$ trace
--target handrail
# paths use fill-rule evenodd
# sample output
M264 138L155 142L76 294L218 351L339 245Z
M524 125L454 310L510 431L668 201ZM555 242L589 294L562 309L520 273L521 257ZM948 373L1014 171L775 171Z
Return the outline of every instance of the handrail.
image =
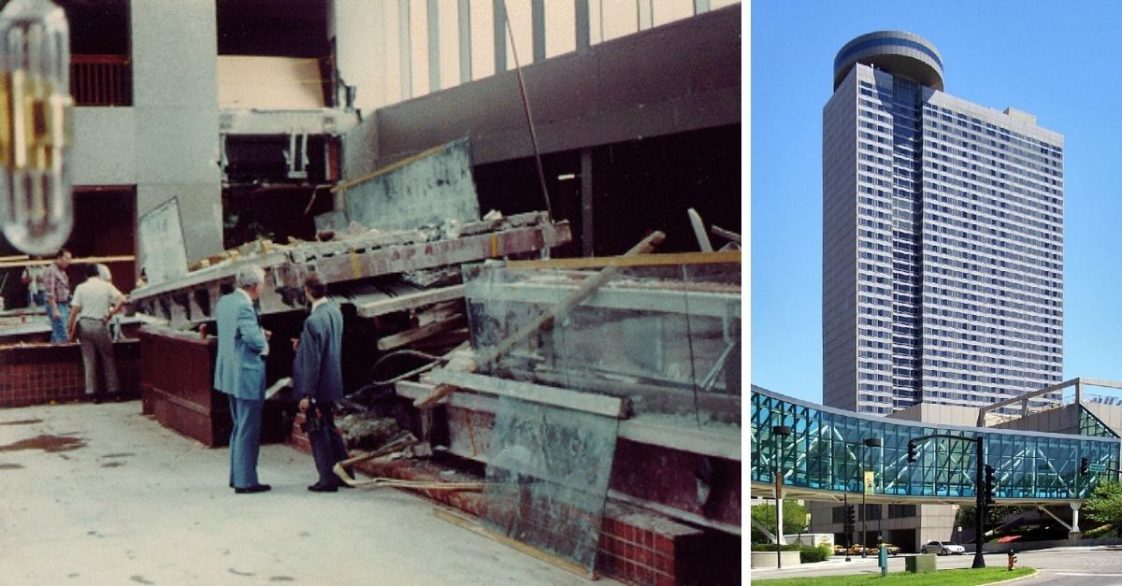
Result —
M71 56L70 68L71 92L77 106L132 106L132 81L131 58L127 55L80 54Z

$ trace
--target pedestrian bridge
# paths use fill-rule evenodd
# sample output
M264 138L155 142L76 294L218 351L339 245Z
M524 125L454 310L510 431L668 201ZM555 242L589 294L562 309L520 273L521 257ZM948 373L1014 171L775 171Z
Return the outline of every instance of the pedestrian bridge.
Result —
M858 495L864 493L868 503L973 503L975 499L975 443L939 438L918 443L915 463L909 463L907 443L912 439L937 434L971 439L983 438L985 463L995 468L995 498L999 505L1039 505L1071 503L1073 507L1090 496L1097 484L1116 477L1122 440L1089 410L1080 406L1080 435L921 423L862 414L809 403L753 386L751 392L751 486L753 495L773 497L777 470L781 476L784 497L824 501L841 500L843 494ZM773 433L774 426L787 426L791 432L784 438ZM866 447L865 439L880 438L882 447ZM866 471L873 471L869 492L863 485ZM1087 472L1080 472L1085 458Z

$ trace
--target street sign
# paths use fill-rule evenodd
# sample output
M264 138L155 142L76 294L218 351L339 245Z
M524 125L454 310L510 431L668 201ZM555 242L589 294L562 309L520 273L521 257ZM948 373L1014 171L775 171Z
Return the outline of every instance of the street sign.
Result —
M1090 472L1097 472L1101 473L1106 471L1106 467L1105 464L1098 463L1096 464L1092 464L1088 467Z
M873 471L865 471L864 476L864 484L865 494L868 495L874 494L874 488L875 484Z

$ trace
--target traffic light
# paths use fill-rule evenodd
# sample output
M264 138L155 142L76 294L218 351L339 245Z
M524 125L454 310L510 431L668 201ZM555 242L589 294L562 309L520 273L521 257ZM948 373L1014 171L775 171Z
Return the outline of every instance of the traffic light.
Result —
M852 531L855 526L855 510L853 505L846 506L845 515L845 524L848 532L852 532Z
M995 470L991 465L985 465L985 473L984 500L987 505L993 505L995 502L994 492L996 487L995 477L994 479Z
M1081 458L1080 463L1080 474L1087 474L1089 471L1089 458Z
M909 441L907 445L908 454L907 459L908 463L915 463L917 460L917 445L913 442Z

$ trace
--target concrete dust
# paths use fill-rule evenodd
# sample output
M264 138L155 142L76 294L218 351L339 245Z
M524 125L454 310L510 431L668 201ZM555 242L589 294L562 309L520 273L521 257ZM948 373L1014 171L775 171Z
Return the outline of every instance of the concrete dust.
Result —
M309 493L305 488L316 480L311 457L284 445L263 445L259 466L260 481L273 485L272 492L238 496L228 487L229 449L211 449L163 427L140 413L138 401L124 403L43 406L4 410L14 420L39 420L25 425L0 426L0 446L5 447L0 482L0 582L27 585L136 583L161 585L301 583L306 584L393 584L397 586L453 584L519 585L530 584L558 585L579 584L586 580L434 517L434 505L419 497L394 489L350 490L326 494Z

